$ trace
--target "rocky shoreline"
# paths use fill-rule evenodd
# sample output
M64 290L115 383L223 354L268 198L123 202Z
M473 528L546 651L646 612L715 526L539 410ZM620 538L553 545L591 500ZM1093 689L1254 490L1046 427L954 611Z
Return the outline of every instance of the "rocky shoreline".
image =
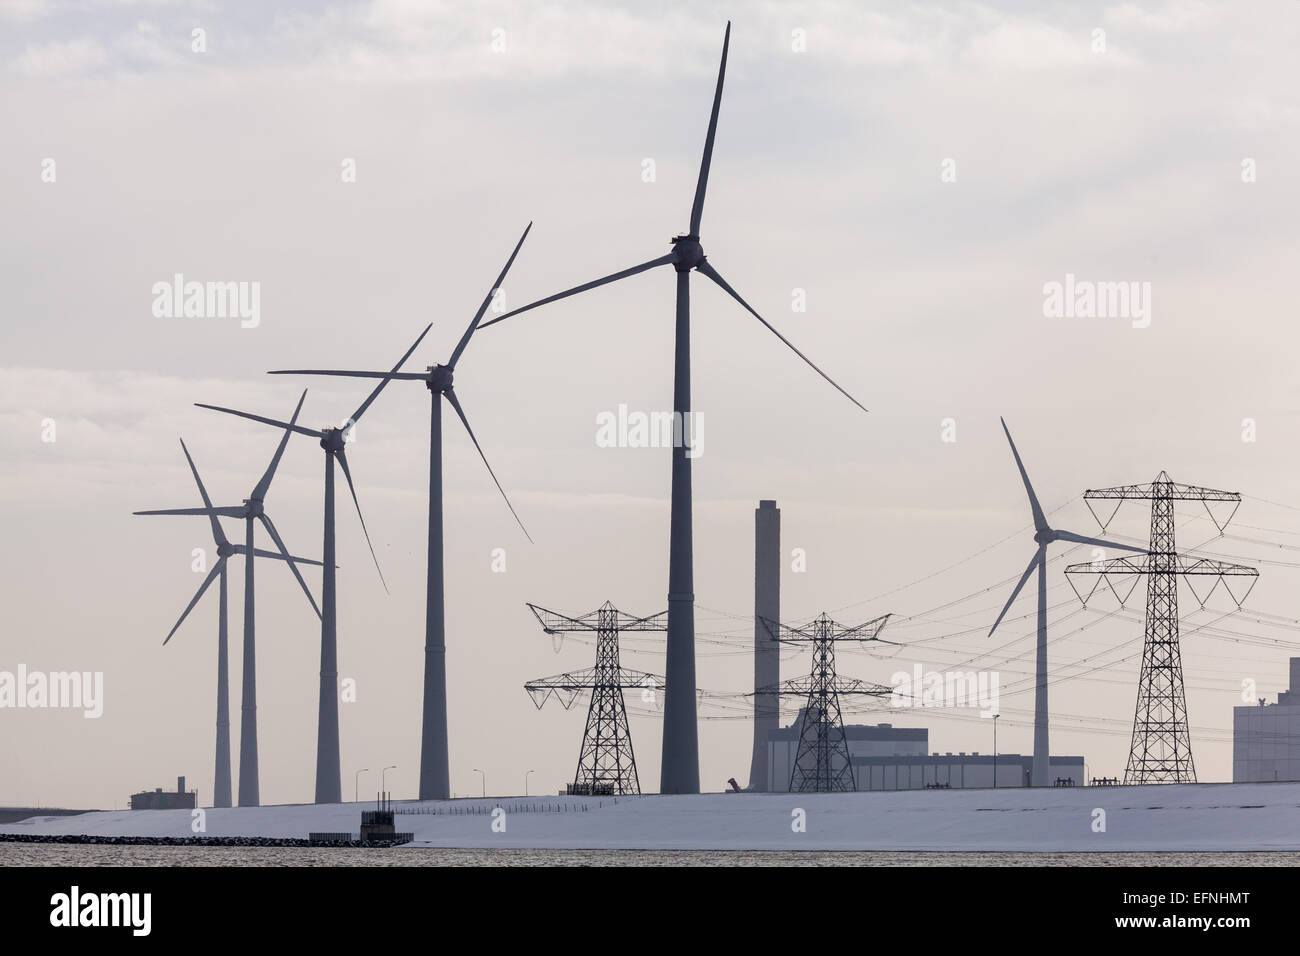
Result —
M318 840L292 838L260 837L208 837L204 836L176 837L123 836L23 834L0 833L0 842L63 844L178 846L261 847L386 848L402 845L401 841Z

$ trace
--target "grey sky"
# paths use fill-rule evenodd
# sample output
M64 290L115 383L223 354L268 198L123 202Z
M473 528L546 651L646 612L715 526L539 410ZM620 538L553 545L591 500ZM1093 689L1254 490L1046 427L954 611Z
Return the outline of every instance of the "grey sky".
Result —
M214 598L209 598L166 649L158 646L197 584L189 552L210 544L203 519L132 518L131 510L198 504L176 438L184 436L215 498L235 502L254 484L277 440L271 431L192 408L200 400L285 417L306 385L305 423L338 424L366 386L264 376L271 367L389 367L430 320L436 325L410 366L445 360L526 222L537 222L504 288L512 306L659 255L686 225L724 22L735 24L704 227L705 253L744 297L872 411L863 416L715 287L694 282L694 404L706 421L705 455L694 464L700 687L743 692L751 670L743 638L752 601L752 512L759 497L779 500L785 547L807 550L808 572L784 574L783 609L796 621L829 609L848 624L888 611L910 616L996 584L988 594L884 636L926 642L887 661L846 654L846 674L885 682L899 664L950 667L976 656L1023 692L1004 696L999 749L1030 750L1032 619L1011 620L988 642L985 629L1033 551L1028 508L997 420L1005 414L1036 487L1058 526L1093 533L1081 491L1157 475L1299 506L1292 317L1300 114L1293 58L1300 22L1294 3L1016 4L340 4L54 3L0 1L0 245L0 368L1 669L105 671L105 715L0 710L0 802L109 805L180 775L211 788L215 665ZM669 452L595 446L598 412L665 409L671 400L672 280L658 271L512 319L477 335L458 370L457 391L493 465L537 543L524 541L465 436L449 424L445 449L452 789L508 792L561 786L576 762L582 714L532 710L523 680L590 665L591 648L570 639L556 655L523 603L586 612L606 600L645 614L665 606ZM423 387L394 382L360 426L351 466L392 594L384 596L353 515L340 508L340 673L358 680L358 702L341 706L344 792L355 769L388 765L397 796L413 795L418 761L428 397ZM262 802L309 800L314 762L319 627L285 569L258 575ZM1122 773L1136 685L1138 624L1079 609L1054 562L1052 663L1123 661L1052 688L1054 752L1085 754L1093 773ZM1242 614L1219 625L1281 642L1272 647L1193 635L1183 647L1200 777L1229 779L1231 711L1248 677L1270 698L1284 680L1292 633ZM312 442L294 440L267 503L295 553L320 555L320 452ZM1043 317L1043 286L1070 273L1083 280L1151 282L1152 323ZM261 282L261 321L155 318L151 286L180 272L190 279ZM1296 511L1247 499L1240 534L1271 543L1218 541L1214 553L1293 561ZM748 773L748 722L712 719L701 725L701 785L712 790ZM991 750L990 722L915 712L869 718L929 726L935 751ZM1248 608L1294 617L1294 569L1265 564ZM643 787L658 784L658 722L632 718ZM943 568L1020 530L1019 535L957 568L879 601L859 603ZM660 649L638 642L626 665L660 672ZM1132 503L1115 528L1144 538L1146 516ZM1211 526L1187 513L1180 541L1200 544ZM507 549L507 573L490 571L495 547ZM343 159L356 159L357 182L340 182ZM940 441L943 419L956 419L957 442ZM43 419L57 421L57 442L41 442ZM206 30L206 53L191 52L193 28ZM807 312L791 311L793 289L806 289ZM1244 418L1256 419L1258 441L1241 441ZM1242 183L1242 160L1255 160L1258 181ZM41 182L44 159L56 160L57 182ZM791 50L792 30L806 30L807 52ZM232 574L232 623L243 582Z

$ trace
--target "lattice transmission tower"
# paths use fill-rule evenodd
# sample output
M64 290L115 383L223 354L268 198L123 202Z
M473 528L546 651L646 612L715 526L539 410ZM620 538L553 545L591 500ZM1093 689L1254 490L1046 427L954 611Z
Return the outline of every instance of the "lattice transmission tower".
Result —
M1070 565L1065 570L1073 588L1078 575L1095 575L1086 596L1074 587L1084 606L1103 583L1123 607L1142 575L1148 579L1143 654L1130 750L1124 784L1196 783L1181 663L1178 608L1178 579L1181 575L1202 607L1221 583L1239 608L1257 581L1258 570L1245 566L1178 554L1175 546L1175 501L1200 501L1221 535L1240 505L1241 494L1176 483L1163 470L1152 483L1086 491L1084 498L1104 532L1125 499L1151 500L1150 540L1148 554ZM1232 503L1232 510L1221 522L1209 505L1213 502ZM1099 501L1114 501L1114 508L1104 522L1092 505Z
M835 644L839 641L880 641L879 635L890 615L885 615L852 628L837 623L824 613L799 629L759 618L773 639L784 644L812 644L811 670L808 677L788 680L776 685L756 689L753 694L797 696L805 699L798 746L792 769L789 790L793 792L824 792L857 790L840 705L840 696L891 696L892 688L855 679L838 679L835 668Z
M576 631L597 633L595 667L531 681L524 685L538 709L553 696L567 711L582 694L591 693L587 719L575 779L568 792L575 794L640 794L640 789L624 697L625 686L662 693L666 687L663 677L620 666L619 634L625 631L666 631L666 611L642 619L623 613L607 601L599 609L575 618L528 603L547 635L558 635Z

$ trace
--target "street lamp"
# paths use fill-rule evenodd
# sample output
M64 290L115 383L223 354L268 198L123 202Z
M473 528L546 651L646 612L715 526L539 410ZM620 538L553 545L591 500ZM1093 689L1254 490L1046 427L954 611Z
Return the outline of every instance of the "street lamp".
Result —
M384 768L381 772L381 794L385 793L386 779L386 771L389 769L397 769L397 765L391 765Z
M368 768L364 768L355 772L354 779L354 803L359 801L359 776L361 773L368 772Z
M526 772L525 777L525 796L528 797L528 776L535 771L531 769Z
M484 771L478 768L472 768L474 772L480 773L482 778L482 789L483 797L487 796L486 795L486 776Z
M994 737L993 746L994 750L993 759L993 786L997 789L997 721L1001 714L994 714L992 718L993 720L993 731Z

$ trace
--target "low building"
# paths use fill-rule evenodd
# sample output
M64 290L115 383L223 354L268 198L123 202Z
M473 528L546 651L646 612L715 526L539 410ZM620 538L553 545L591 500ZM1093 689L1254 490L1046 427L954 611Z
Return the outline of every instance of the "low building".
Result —
M872 725L844 725L853 776L858 790L879 790L994 787L1004 787L1029 786L1032 757L1012 754L949 753L929 753L928 728L898 728L886 723ZM768 792L785 792L789 790L799 743L803 709L790 726L778 728L768 733ZM1049 760L1049 786L1083 786L1086 782L1083 756L1052 756ZM844 759L833 754L832 772L839 772Z
M887 757L853 757L854 775L858 790L896 790L937 788L1009 788L1030 786L1033 756L1007 753L995 755L973 752ZM1048 782L1050 786L1083 786L1085 782L1084 758L1080 756L1051 756L1049 760Z
M162 788L158 788L153 791L143 791L130 796L130 810L186 809L194 809L197 805L197 791L185 791L185 776L180 776L177 782L177 790L173 792L164 792Z
M863 757L893 757L911 755L924 755L928 749L928 730L924 728L895 728L890 724L882 723L874 725L845 725L845 731L851 761ZM779 727L768 732L767 792L788 792L797 752L804 712L802 708L790 727Z
M1233 782L1300 781L1300 658L1292 657L1290 661L1290 684L1288 690L1279 693L1276 703L1269 705L1262 697L1256 705L1234 707Z

